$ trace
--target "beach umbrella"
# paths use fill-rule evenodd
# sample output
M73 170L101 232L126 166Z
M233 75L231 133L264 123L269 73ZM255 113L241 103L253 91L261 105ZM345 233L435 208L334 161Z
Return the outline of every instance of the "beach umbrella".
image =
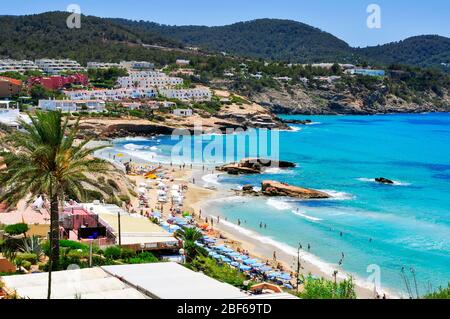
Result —
M252 264L252 267L255 268L259 268L264 266L264 264L260 263L259 263Z
M244 264L248 265L252 265L257 263L257 260L253 259L246 259L248 260L244 260Z
M211 251L207 254L212 257L218 255L218 254L212 251Z
M282 273L278 275L277 278L288 281L292 279L290 275L286 273Z
M232 258L235 258L240 256L240 254L236 252L231 252L233 253L228 253L228 256Z
M214 258L217 259L221 259L221 255L217 254L210 256Z
M259 271L264 272L273 271L273 269L271 267L267 266L262 266L264 267L260 267L259 270Z
M176 231L181 229L182 228L176 225L171 225L170 227L169 225L169 230L172 232L176 232Z
M234 267L238 267L239 265L239 263L237 262L231 262L230 265Z
M234 250L227 247L225 247L221 249L221 251L228 254L229 253L233 253L234 251Z
M249 259L249 257L245 255L240 255L234 258L237 260L241 260L242 261L248 259Z
M225 256L221 256L221 260L226 263L231 263L232 262L231 259L230 259Z
M251 267L241 264L240 263L239 269L242 271L247 271L251 270Z
M284 287L289 289L293 289L293 286L287 283L286 284L285 282Z

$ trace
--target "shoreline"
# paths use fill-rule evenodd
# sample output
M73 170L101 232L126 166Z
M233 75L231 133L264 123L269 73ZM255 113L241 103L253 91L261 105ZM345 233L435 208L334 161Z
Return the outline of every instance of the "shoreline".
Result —
M217 223L217 215L209 211L208 206L215 201L219 201L230 196L236 196L232 190L221 189L216 187L208 187L212 184L202 179L206 176L211 175L214 171L213 167L205 166L205 171L198 165L193 164L191 169L190 164L183 168L176 164L172 166L167 164L154 162L126 153L117 163L121 163L131 159L134 164L150 165L154 166L161 165L163 170L171 171L174 176L174 181L188 185L182 210L192 212L197 222L203 223L205 217L214 218L214 229L219 237L225 237L225 243L233 247L239 247L248 251L250 255L263 261L273 261L273 252L276 252L277 259L275 263L280 263L284 269L290 272L296 272L297 255L296 249L286 244L264 236L256 231L250 230L221 219L220 223ZM302 268L299 273L306 275L310 274L330 280L334 280L332 273L335 267L323 261L317 256L301 249L300 258ZM356 276L352 275L358 299L375 299L374 290L364 285ZM381 295L385 294L389 298L400 298L400 296L386 289L382 289L377 293ZM337 281L347 278L349 274L342 269L338 269ZM128 176L131 180L135 180L138 184L146 179L142 176ZM170 209L167 203L163 210L163 216L167 218ZM150 194L155 200L152 204L156 204L156 194ZM197 218L201 210L202 219ZM321 263L322 267L317 265L317 261ZM152 209L158 205L151 205ZM311 261L315 260L316 264ZM324 271L325 267L328 271Z

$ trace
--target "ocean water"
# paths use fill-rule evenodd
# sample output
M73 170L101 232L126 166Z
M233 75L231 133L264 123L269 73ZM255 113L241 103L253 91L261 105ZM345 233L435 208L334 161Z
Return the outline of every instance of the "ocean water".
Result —
M282 198L250 198L238 197L214 203L214 213L226 217L230 222L245 221L242 226L289 249L310 244L312 253L323 262L335 267L344 252L344 259L339 272L351 273L362 281L369 276L368 268L379 267L380 271L381 287L405 293L406 286L401 274L402 267L415 292L413 271L420 294L450 282L450 114L421 114L416 115L338 116L284 116L285 118L313 120L314 125L302 126L292 125L293 131L280 132L279 139L280 159L297 163L297 168L288 170L271 170L260 176L206 176L204 180L210 184L218 183L227 188L248 184L259 186L262 180L273 179L291 184L325 191L334 196L331 200L304 201ZM124 139L116 141L114 152L128 153L143 159L170 163L170 152L177 142L166 136L153 139ZM197 137L192 140L191 160L201 162L194 155L202 152L208 143ZM395 185L381 185L374 182L375 177L385 177L395 181ZM225 141L226 137L214 136L210 138ZM267 224L267 228L259 229L260 222Z

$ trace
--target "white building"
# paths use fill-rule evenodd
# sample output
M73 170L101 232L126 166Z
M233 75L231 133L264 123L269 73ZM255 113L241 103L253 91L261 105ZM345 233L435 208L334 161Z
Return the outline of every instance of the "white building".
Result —
M190 65L190 60L181 59L177 59L176 62L176 63L178 66L182 66L184 67Z
M191 109L174 109L172 112L173 115L183 117L189 117L193 115L193 110Z
M160 94L165 97L170 98L189 101L191 100L196 101L210 101L212 97L212 91L208 88L196 88L194 89L164 89L159 91Z
M56 60L58 59L40 59L35 61L36 65L45 72L49 74L53 74L53 75L61 73L59 72L72 71L85 71L85 68L81 67L81 65L77 62L73 60L65 59Z
M23 73L27 71L33 71L37 70L38 71L40 70L38 66L32 61L26 60L21 60L3 59L5 60L0 60L0 73L7 72L16 72Z
M118 83L121 88L155 88L153 87L162 88L169 87L183 84L183 79L178 77L168 77L165 73L153 71L148 71L144 72L134 72L125 77L118 77Z
M155 88L137 89L128 89L124 88L122 89L112 89L88 90L64 91L65 95L69 97L72 100L94 100L98 99L108 101L118 101L130 99L136 99L153 98L157 96L157 91Z
M22 128L21 127L18 121L23 120L28 123L32 123L31 122L30 118L26 115L20 114L20 112L18 108L12 108L10 104L11 104L11 101L0 101L0 123L4 124L12 128L18 129Z
M61 111L65 113L80 112L99 113L105 111L105 102L101 100L39 100L39 108L43 110L53 111L57 111L57 110Z
M153 70L155 67L154 63L149 62L145 61L121 61L120 64L120 66L128 70Z
M95 62L88 62L87 64L87 68L90 69L101 69L118 68L122 68L121 64L117 63L113 63Z

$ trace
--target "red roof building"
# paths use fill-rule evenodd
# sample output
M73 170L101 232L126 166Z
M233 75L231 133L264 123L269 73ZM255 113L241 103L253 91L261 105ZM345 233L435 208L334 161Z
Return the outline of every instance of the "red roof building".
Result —
M28 82L29 87L36 85L41 85L48 89L54 90L58 90L63 88L69 84L73 84L88 85L88 76L83 74L75 74L71 75L63 76L39 77L29 77Z

